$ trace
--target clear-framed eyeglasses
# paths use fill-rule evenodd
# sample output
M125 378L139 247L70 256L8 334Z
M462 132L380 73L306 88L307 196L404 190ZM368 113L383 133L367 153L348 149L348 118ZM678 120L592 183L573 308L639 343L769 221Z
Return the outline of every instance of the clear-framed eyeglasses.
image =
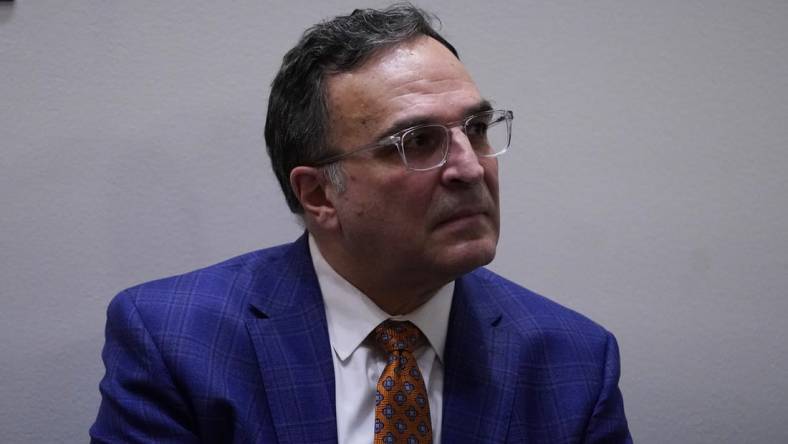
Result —
M423 124L401 130L374 143L354 149L348 152L328 157L312 164L314 166L324 166L365 151L390 147L396 147L406 168L413 171L427 171L443 166L448 158L451 141L451 129L460 126L477 156L487 158L499 156L510 148L513 112L509 110L487 110L470 115L459 121L443 124Z

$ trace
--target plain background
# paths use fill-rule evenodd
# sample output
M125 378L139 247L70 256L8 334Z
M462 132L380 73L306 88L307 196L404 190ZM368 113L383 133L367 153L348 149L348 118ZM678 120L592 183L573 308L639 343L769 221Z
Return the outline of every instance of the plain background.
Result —
M788 133L788 4L785 0L443 1L419 4L441 16L444 34L455 44L484 94L515 113L513 149L501 159L503 232L494 270L603 324L619 338L623 360L621 385L633 434L639 443L788 443ZM383 6L385 2L329 1L38 1L0 3L0 439L3 443L84 442L98 406L105 309L112 296L129 285L207 265L247 251L292 240L302 232L285 205L269 167L262 137L269 84L285 53L308 25L359 6Z

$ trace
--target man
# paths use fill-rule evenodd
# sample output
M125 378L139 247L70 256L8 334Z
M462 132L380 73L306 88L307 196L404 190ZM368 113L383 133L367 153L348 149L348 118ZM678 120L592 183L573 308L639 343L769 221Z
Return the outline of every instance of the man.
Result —
M497 156L508 149L513 113L494 109L478 90L451 45L432 28L422 12L407 4L381 11L361 10L312 27L286 56L272 87L266 130L267 149L290 208L302 217L308 233L294 243L251 253L202 270L125 290L110 304L104 360L108 371L101 384L103 403L91 432L94 442L405 443L630 442L620 391L618 352L613 336L587 319L482 268L494 258L499 229Z

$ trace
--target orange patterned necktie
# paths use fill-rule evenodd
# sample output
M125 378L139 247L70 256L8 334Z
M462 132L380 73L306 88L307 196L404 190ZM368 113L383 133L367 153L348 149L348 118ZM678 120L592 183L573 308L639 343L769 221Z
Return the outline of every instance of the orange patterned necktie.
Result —
M387 363L377 383L375 415L375 433L374 444L432 444L432 432L428 398L424 382L413 352L425 338L415 325L408 321L403 322L388 320L380 324L374 331L376 344L386 353Z

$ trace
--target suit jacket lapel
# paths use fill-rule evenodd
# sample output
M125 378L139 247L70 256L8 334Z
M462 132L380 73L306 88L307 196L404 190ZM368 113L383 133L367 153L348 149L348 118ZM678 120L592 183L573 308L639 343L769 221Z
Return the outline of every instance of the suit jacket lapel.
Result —
M489 289L485 287L479 277L469 274L457 280L450 318L447 338L444 377L442 441L448 443L481 442L489 443L504 442L510 419L514 396L517 373L518 351L510 329L506 327L505 316L494 301Z
M307 238L305 234L292 245L284 248L281 256L271 262L269 267L256 273L250 288L251 313L246 322L262 374L268 403L279 443L336 443L335 384L332 358L322 297L309 253Z

